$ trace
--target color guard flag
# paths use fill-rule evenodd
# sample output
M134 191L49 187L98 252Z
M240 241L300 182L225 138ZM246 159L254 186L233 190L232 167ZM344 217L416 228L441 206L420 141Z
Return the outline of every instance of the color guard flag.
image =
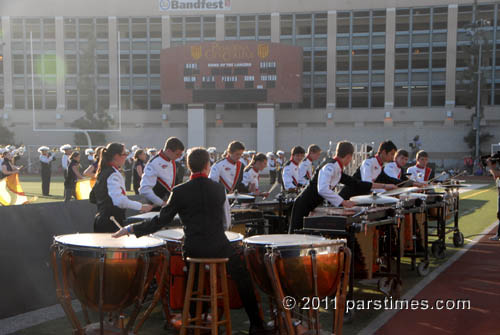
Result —
M89 196L92 189L94 185L96 180L94 179L81 179L77 181L75 190L76 192L76 199L79 200L89 199Z
M29 199L25 194L22 189L19 178L17 173L8 176L0 180L0 204L3 206L18 205L27 204L37 199L35 198Z

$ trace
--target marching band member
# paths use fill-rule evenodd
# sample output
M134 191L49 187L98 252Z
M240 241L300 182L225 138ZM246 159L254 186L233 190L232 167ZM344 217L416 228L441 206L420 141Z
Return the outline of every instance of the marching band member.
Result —
M265 169L268 160L265 154L261 153L257 153L253 158L249 165L245 169L243 176L242 184L246 187L248 192L254 195L259 195L265 197L270 193L266 192L260 192L259 187L259 175L261 171Z
M320 158L321 153L321 149L318 145L312 144L308 147L307 156L303 159L299 165L299 174L298 183L304 186L308 184L313 175L313 162Z
M3 155L6 151L6 149L2 147L0 147L0 166L2 165L3 161Z
M246 265L230 244L224 232L230 221L230 210L224 186L206 176L210 169L209 153L203 148L193 148L187 156L187 164L191 174L190 181L174 187L167 203L161 210L159 215L150 220L127 226L115 233L112 237L118 237L130 234L134 234L139 237L153 233L172 223L175 215L178 213L183 224L184 234L183 253L184 257L207 258L229 258L227 265L228 272L235 281L242 301L250 321L249 335L263 334L269 334L260 315L257 301Z
M216 161L216 148L214 147L210 147L207 149L207 153L208 151L210 158L210 162L212 166Z
M285 152L281 150L279 150L276 152L277 158L276 157L277 172L277 176L278 182L282 185L283 185L282 174L284 165L286 162Z
M139 194L139 189L141 180L143 175L144 169L146 162L147 156L144 150L142 149L138 149L135 151L134 158L134 162L132 170L133 170L133 188L136 195Z
M343 172L343 168L351 162L354 151L354 147L350 142L342 141L337 144L335 156L332 158L327 158L323 163L316 171L310 182L307 186L296 199L293 206L291 223L289 233L292 233L303 226L303 218L309 215L309 213L326 200L332 205L336 207L341 206L348 208L354 207L355 203L337 194L334 190L337 185L341 183L363 193L367 193L373 188L395 189L396 185L383 184L363 181L349 176Z
M276 165L277 165L276 161L276 157L274 153L272 152L268 152L266 156L267 156L268 162L267 166L269 170L270 178L270 184L273 185L276 181Z
M164 206L172 189L176 184L176 159L182 156L184 149L183 143L177 137L169 137L165 143L163 150L160 151L159 154L149 159L144 169L144 170L139 189L139 193L147 198L154 206L159 207Z
M92 148L88 148L85 150L85 154L87 157L87 159L89 163L89 165L92 165L94 162L94 158L95 152Z
M227 155L222 159L216 162L211 168L209 178L214 181L222 183L225 186L227 193L232 193L236 190L242 192L246 191L242 185L243 173L245 166L240 160L245 148L244 144L238 141L233 141L229 143L227 150Z
M428 153L423 150L419 150L416 155L416 165L408 168L406 173L409 174L409 178L414 181L424 184L429 180L434 178L434 173L432 169L427 167L428 161Z
M394 180L385 175L383 175L379 178L382 172L384 164L393 161L397 148L392 141L386 140L380 144L376 155L372 157L365 159L352 177L365 182L378 182L388 184L395 184ZM346 185L340 192L340 196L345 199L349 199L353 196L365 194L369 192L362 193ZM378 190L382 192L384 190Z
M158 150L155 148L148 148L147 150L148 160L149 163L149 159L150 160L157 155Z
M124 145L119 143L110 143L101 152L97 174L97 180L90 194L89 198L90 202L97 205L97 212L94 222L94 232L105 233L115 232L118 230L116 226L110 219L112 215L121 225L125 218L125 211L127 208L140 211L143 213L151 210L152 206L148 204L142 204L139 202L130 200L126 195L124 178L120 172L120 169L123 165L127 156Z
M66 178L68 171L69 162L69 158L72 153L72 148L70 144L66 144L60 147L60 152L64 153L61 159L61 162L63 170L64 176Z
M12 162L12 154L10 151L6 150L2 155L3 160L1 166L1 170L2 174L0 179L8 176L14 174L19 173L19 171L23 168L21 167L15 166Z
M76 184L77 180L83 178L79 171L80 163L80 156L79 152L75 151L70 155L68 169L65 177L64 188L64 201L66 202L70 201L73 196L76 200Z
M133 154L127 149L125 149L126 152L128 156L126 158L125 162L123 166L123 170L125 177L125 185L126 191L130 191L131 189L133 171L132 169L134 161L133 158Z
M291 159L284 165L282 174L283 186L286 191L290 192L294 192L298 190L302 186L299 182L299 166L300 162L304 159L305 154L305 150L300 146L294 146L291 151Z
M51 168L52 163L55 159L55 155L52 154L47 146L43 146L38 149L38 151L40 154L39 161L40 159L41 168L40 170L42 182L42 193L44 196L48 196L50 192Z
M83 173L84 176L89 177L93 179L96 179L97 175L97 171L100 157L101 155L101 151L105 148L102 146L98 146L95 151L94 155L93 156L93 160L92 164L88 166L86 170Z

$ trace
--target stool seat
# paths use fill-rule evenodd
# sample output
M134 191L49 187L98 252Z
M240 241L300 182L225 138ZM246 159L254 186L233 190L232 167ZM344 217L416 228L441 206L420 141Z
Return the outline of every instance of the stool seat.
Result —
M195 335L199 335L201 330L210 330L212 335L218 334L219 326L225 326L226 334L232 334L231 324L229 298L227 279L226 264L229 258L195 258L187 257L186 261L189 263L189 270L182 317L182 325L180 334L185 335L188 329L194 329ZM210 302L210 309L211 320L207 321L202 318L202 302ZM219 320L218 303L219 299L223 300L223 311L224 319ZM209 271L209 286L210 294L205 293L205 273ZM196 315L192 318L190 314L190 306L192 302L196 304ZM195 272L198 272L196 291L193 291L195 280ZM221 284L221 291L218 293L218 275L219 273Z

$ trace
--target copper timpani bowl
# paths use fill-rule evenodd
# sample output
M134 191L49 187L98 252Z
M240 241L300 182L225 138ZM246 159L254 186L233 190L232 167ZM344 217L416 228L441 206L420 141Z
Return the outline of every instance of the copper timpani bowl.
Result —
M313 253L316 260L317 274L317 296L324 297L334 295L340 282L340 273L344 267L344 255L339 251L346 246L346 241L339 239L333 240L318 236L293 234L277 234L273 235L258 235L244 239L245 254L253 277L259 287L268 294L274 294L270 278L267 271L265 258L274 253L279 278L284 294L298 298L315 296L314 287L314 279L312 265Z
M78 234L62 235L54 237L54 244L58 249L61 256L61 263L63 271L63 280L68 282L69 286L81 303L95 310L99 310L99 299L101 290L103 300L102 311L106 312L119 311L129 306L140 296L143 283L144 289L148 287L161 262L162 256L165 246L165 241L156 238L128 236L115 239L109 234L86 233L88 234ZM101 268L103 277L100 276Z

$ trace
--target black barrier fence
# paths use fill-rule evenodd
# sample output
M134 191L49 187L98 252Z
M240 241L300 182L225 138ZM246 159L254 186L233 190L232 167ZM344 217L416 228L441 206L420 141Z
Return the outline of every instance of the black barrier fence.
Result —
M86 200L66 202L61 202L16 206L0 207L0 264L1 268L0 285L0 319L56 304L57 300L49 251L54 236L79 232L84 233L93 231L93 220L97 207Z

